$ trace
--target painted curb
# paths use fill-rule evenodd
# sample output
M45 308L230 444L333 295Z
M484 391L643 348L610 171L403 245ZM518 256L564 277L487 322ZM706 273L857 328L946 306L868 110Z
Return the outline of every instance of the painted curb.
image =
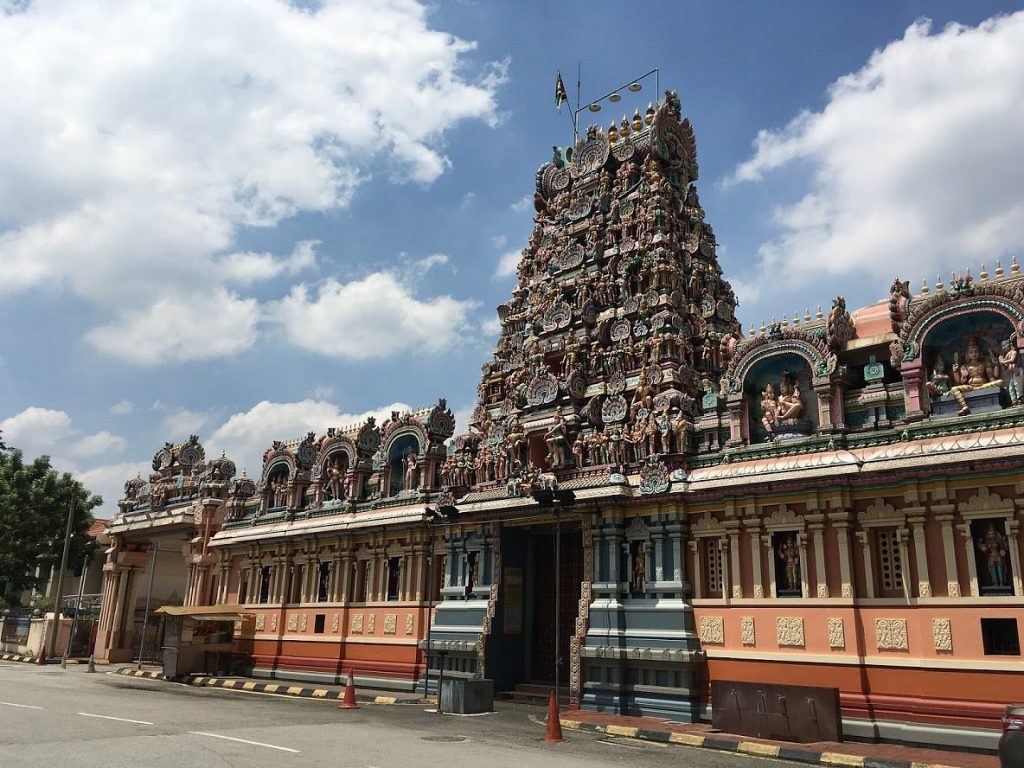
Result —
M853 766L857 768L958 768L949 765L885 759L831 752L822 752L787 746L684 733L610 724L604 725L562 718L560 723L563 729L604 733L609 735L716 750L741 753L754 756L775 758L813 765L838 766Z
M0 654L0 661L10 661L31 663L35 661L35 657L19 654L3 653L5 654Z
M170 680L162 672L121 668L110 673L140 678L160 680L201 687L212 687L247 692L274 694L284 696L330 700L343 700L344 690L334 692L323 688L312 688L276 683L266 683L249 680L232 679L209 676L190 675L178 680ZM359 703L379 705L399 704L398 697L381 695L371 696L357 693L356 699ZM404 704L424 704L429 702L423 699L409 699L400 702Z

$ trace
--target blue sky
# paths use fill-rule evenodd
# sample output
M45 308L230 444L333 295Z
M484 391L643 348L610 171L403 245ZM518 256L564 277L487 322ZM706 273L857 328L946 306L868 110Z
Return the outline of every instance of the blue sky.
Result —
M341 424L398 403L419 407L443 394L461 415L472 407L479 370L495 339L494 309L514 287L508 268L531 229L534 171L572 136L568 110L553 109L554 71L561 70L574 107L579 62L584 103L654 67L662 87L677 89L697 134L701 200L718 237L722 267L737 289L743 327L845 296L853 308L881 299L897 271L917 288L923 278L1024 254L1024 17L1020 3L880 2L861 3L767 2L566 3L414 2L303 3L301 9L268 0L140 4L96 0L0 2L0 63L8 105L0 132L0 378L0 426L9 442L77 473L113 507L125 479L144 468L159 445L198 432L210 452L225 450L254 476L269 441ZM603 127L660 95L647 79L644 90L595 115Z

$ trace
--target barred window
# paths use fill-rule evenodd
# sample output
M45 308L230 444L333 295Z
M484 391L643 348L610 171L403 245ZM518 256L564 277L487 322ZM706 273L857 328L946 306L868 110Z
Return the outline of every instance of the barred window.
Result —
M904 584L903 577L903 567L896 529L882 529L877 531L877 547L880 581L883 597L888 593L902 593Z
M706 555L707 581L709 593L716 593L721 594L723 590L722 553L717 540L709 538L706 542Z

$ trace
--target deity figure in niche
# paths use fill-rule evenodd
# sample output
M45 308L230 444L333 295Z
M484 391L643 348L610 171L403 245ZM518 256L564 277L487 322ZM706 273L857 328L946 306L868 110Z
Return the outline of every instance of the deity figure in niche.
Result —
M405 473L403 486L405 490L414 490L416 485L416 479L418 459L413 450L410 448L405 451L404 459Z
M287 492L286 483L281 480L276 480L271 483L271 490L274 507L283 507L286 505L287 497Z
M765 385L761 398L760 404L762 416L761 420L770 441L774 436L774 427L778 420L778 401L773 384L770 383Z
M931 378L926 384L926 388L932 398L939 399L950 391L950 383L951 377L947 371L947 367L943 357L940 354L935 361Z
M965 362L960 362L958 353L954 354L953 376L956 383L949 391L962 407L958 415L968 415L971 411L965 396L967 392L998 386L1001 382L998 363L992 363L985 360L980 343L977 338L972 338L968 341L965 353Z
M585 462L584 458L586 447L586 443L581 432L577 437L573 444L572 449L575 465L578 467L582 467Z
M634 595L642 595L644 591L646 572L646 555L644 543L639 541L635 541L630 544L631 569L630 578L630 593Z
M1016 346L1015 339L1012 335L1011 338L1003 341L1001 345L1001 351L998 360L1003 372L1011 405L1021 405L1024 401L1024 369L1022 369L1019 352Z
M790 372L784 372L780 382L780 393L778 398L777 419L781 421L798 418L802 415L804 407L800 395L799 388L795 379Z
M655 422L658 434L660 438L660 449L663 454L671 453L671 446L673 431L673 427L671 419L666 411L661 411L655 418Z
M989 522L982 537L976 541L975 545L980 553L985 556L989 580L989 586L996 588L1009 586L1009 570L1007 561L1009 556L1007 540L1003 533L997 529L995 523Z
M781 575L783 583L782 588L776 592L789 595L802 594L801 571L800 552L796 534L788 533L780 536L776 548L776 556L783 566Z
M560 413L556 413L554 423L545 434L544 439L548 447L548 453L547 457L550 467L555 468L564 466L567 463L566 458L566 444L567 440L565 423Z
M653 398L655 391L649 382L646 369L641 370L639 379L632 403L630 407L629 417L631 421L635 419L638 411L645 406L649 408L649 406L646 402L649 398Z
M337 501L344 498L345 488L346 474L341 466L342 462L341 458L337 458L326 467L324 478L324 492L325 500L332 501Z

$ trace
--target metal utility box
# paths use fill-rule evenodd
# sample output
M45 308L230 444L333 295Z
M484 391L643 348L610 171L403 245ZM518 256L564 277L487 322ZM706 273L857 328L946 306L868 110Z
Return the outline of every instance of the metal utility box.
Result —
M494 693L494 681L489 679L477 679L445 678L442 684L440 695L441 710L446 713L471 714L493 711Z

